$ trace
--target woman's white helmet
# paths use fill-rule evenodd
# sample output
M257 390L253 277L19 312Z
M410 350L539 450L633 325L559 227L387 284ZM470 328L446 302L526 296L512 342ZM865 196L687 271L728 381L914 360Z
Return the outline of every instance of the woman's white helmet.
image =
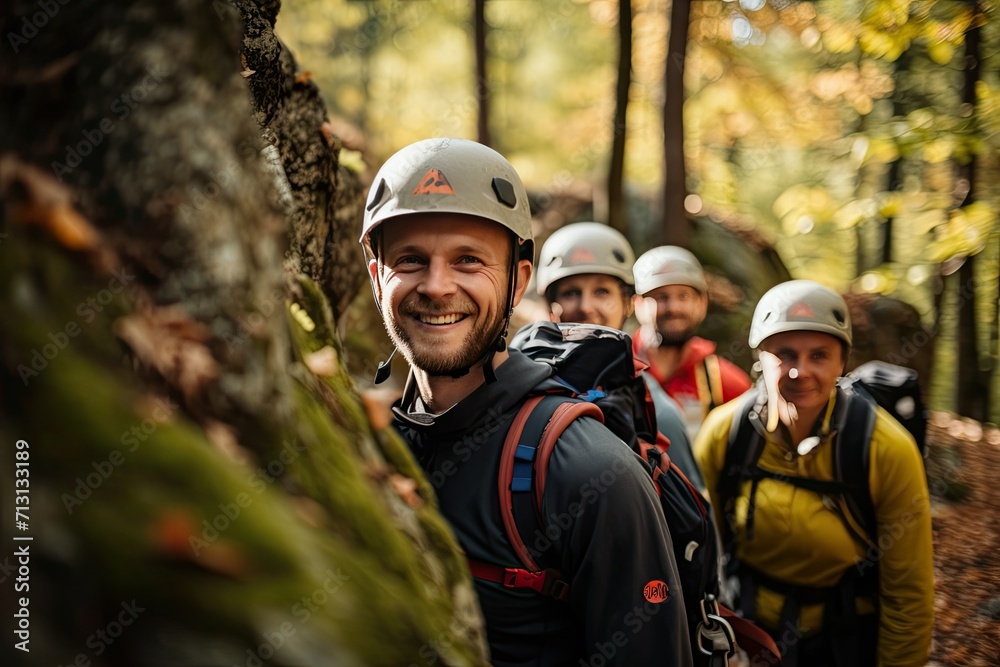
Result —
M842 296L821 284L808 280L792 280L773 287L760 298L752 318L748 341L751 348L756 350L766 338L778 333L793 331L813 331L830 334L844 342L849 350L852 344L852 329L849 310Z
M626 238L618 231L604 224L593 222L582 222L564 226L553 233L541 247L537 268L537 290L540 295L545 295L547 289L558 280L574 275L589 274L599 274L612 276L621 280L628 285L633 285L632 266L635 260L634 253Z

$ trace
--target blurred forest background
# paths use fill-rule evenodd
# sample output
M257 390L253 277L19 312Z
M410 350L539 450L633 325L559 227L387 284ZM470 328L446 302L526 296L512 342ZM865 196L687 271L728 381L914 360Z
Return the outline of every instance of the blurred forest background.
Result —
M788 0L693 1L523 0L298 0L284 3L277 29L319 86L346 146L343 163L365 173L404 144L428 136L479 138L510 157L544 210L556 199L572 198L583 204L537 230L542 237L567 220L598 219L625 231L638 253L666 241L692 247L712 272L729 275L740 314L747 318L759 293L782 278L739 266L739 252L717 254L699 231L714 222L774 248L792 277L811 277L847 293L889 295L914 306L923 330L902 330L894 341L896 361L922 370L931 407L1000 422L998 355L998 281L1000 181L1000 38L994 1L902 0L792 2ZM738 330L713 332L723 340L740 341ZM755 273L756 285L732 277Z

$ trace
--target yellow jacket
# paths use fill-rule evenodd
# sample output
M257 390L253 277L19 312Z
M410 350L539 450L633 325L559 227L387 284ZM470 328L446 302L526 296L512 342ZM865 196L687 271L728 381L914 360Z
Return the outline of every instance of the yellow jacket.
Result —
M732 519L741 561L775 579L799 586L833 587L849 567L866 568L878 562L880 618L877 664L881 667L923 667L928 660L933 621L933 577L932 534L928 492L922 460L910 434L879 407L871 442L869 486L878 524L877 547L865 544L850 531L843 517L847 510L814 492L772 479L760 480L755 500L754 539L747 543L744 532L750 482L742 486ZM769 435L757 465L769 471L822 480L834 480L830 426L835 390L821 428L821 444L802 457L785 440L782 428ZM694 454L702 470L720 526L726 519L717 490L725 459L731 421L741 402L734 400L710 412L694 442ZM755 621L777 632L784 596L758 585ZM798 625L805 636L817 633L822 625L822 605L802 605ZM858 599L858 614L870 614L874 608L871 600Z

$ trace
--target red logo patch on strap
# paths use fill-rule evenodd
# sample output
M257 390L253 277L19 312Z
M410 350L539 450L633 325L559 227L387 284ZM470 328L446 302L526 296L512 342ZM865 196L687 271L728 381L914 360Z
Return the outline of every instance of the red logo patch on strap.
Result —
M443 194L454 195L456 194L445 175L438 169L429 169L424 175L418 185L413 191L413 195L434 194Z
M643 594L646 600L651 603L656 604L662 603L669 599L669 587L663 580L650 580L645 586L643 590Z

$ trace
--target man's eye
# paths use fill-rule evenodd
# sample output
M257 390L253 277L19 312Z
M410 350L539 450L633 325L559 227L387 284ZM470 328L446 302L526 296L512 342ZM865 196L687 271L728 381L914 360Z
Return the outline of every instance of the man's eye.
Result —
M608 290L604 288L598 288L595 292L596 295L603 296L610 294L609 290Z
M482 263L480 259L476 257L472 256L464 256L459 259L459 263L464 264L477 264Z
M576 298L580 296L580 291L574 289L572 290L567 290L559 294L559 298Z

